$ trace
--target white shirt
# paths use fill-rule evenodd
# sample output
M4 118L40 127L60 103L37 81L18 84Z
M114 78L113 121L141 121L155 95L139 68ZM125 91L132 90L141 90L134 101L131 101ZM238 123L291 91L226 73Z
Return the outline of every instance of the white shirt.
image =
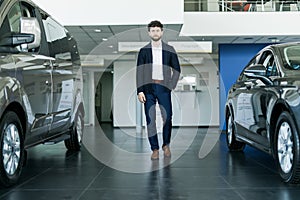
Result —
M156 48L153 44L152 47L152 52L153 64L152 75L152 79L159 80L163 80L163 69L162 52L162 44L161 44L157 47Z

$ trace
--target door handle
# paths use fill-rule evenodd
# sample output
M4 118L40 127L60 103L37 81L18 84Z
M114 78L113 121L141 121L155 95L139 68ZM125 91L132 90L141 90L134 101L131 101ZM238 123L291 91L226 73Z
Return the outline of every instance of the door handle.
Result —
M53 62L53 66L54 68L59 67L59 64L55 62L54 64Z
M248 90L252 88L253 84L252 82L247 82L245 83L247 90L248 88Z
M48 68L51 66L50 61L46 61L43 63L43 67L44 66Z

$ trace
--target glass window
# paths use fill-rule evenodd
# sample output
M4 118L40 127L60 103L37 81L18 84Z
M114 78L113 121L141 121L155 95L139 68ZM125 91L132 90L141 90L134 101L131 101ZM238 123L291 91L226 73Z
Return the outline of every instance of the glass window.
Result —
M250 61L245 68L246 69L249 67L254 65L258 63L260 56L260 54L257 55L250 60ZM244 74L244 70L240 75L238 79L238 81L244 81L248 79Z
M1 36L7 34L11 32L18 33L22 32L21 31L21 17L34 17L34 11L33 7L28 4L23 3L21 7L19 3L16 3L16 4L12 6L7 15L4 19L3 23L1 25L0 30L0 34Z
M66 38L66 33L65 28L58 23L50 17L48 17L44 20L43 21L46 32L47 43L48 42L54 42L61 39Z
M34 9L30 4L23 2L21 2L21 6L22 14L23 17L36 17L34 10Z
M285 66L286 68L294 70L300 70L300 46L292 46L284 48L283 52L284 56L285 63L288 63Z
M184 0L184 11L187 12L199 11L203 10L201 8L201 0Z
M19 5L20 4L15 4L11 9L8 14L9 15L7 15L10 27L10 31L13 32L19 33L20 31L20 19L22 15L21 13L21 9Z
M270 51L265 51L262 55L260 60L259 63L264 65L266 68L266 75L267 77L272 76L278 76L277 66L276 65L275 58L272 52Z

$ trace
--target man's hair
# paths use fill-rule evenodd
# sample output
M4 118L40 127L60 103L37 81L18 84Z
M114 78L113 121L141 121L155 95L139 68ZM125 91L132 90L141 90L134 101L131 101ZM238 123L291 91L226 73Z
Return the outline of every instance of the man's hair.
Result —
M148 24L147 28L148 26L148 31L150 31L150 28L153 27L157 27L161 28L162 31L163 29L163 25L160 21L156 20L152 21Z

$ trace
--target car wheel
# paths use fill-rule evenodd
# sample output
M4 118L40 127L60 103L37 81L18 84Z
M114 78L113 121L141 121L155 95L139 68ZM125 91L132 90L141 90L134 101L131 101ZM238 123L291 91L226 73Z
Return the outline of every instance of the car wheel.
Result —
M236 135L235 128L234 119L230 111L229 111L228 115L226 119L226 137L227 145L230 151L243 151L244 147L245 147L245 143L237 141L236 139Z
M65 140L65 145L68 150L74 150L76 151L80 150L82 143L83 134L83 130L84 124L82 112L78 111L74 125L74 126L70 134L70 138Z
M12 185L16 183L20 176L22 170L24 159L24 150L23 131L20 120L15 112L9 111L4 114L0 123L0 150L1 154L0 161L0 181L2 185L7 187Z
M275 140L274 144L275 146L275 157L276 163L278 167L280 175L285 182L291 183L295 183L299 182L300 174L300 162L299 157L300 145L298 132L295 125L294 120L288 112L283 112L279 117L276 125Z

